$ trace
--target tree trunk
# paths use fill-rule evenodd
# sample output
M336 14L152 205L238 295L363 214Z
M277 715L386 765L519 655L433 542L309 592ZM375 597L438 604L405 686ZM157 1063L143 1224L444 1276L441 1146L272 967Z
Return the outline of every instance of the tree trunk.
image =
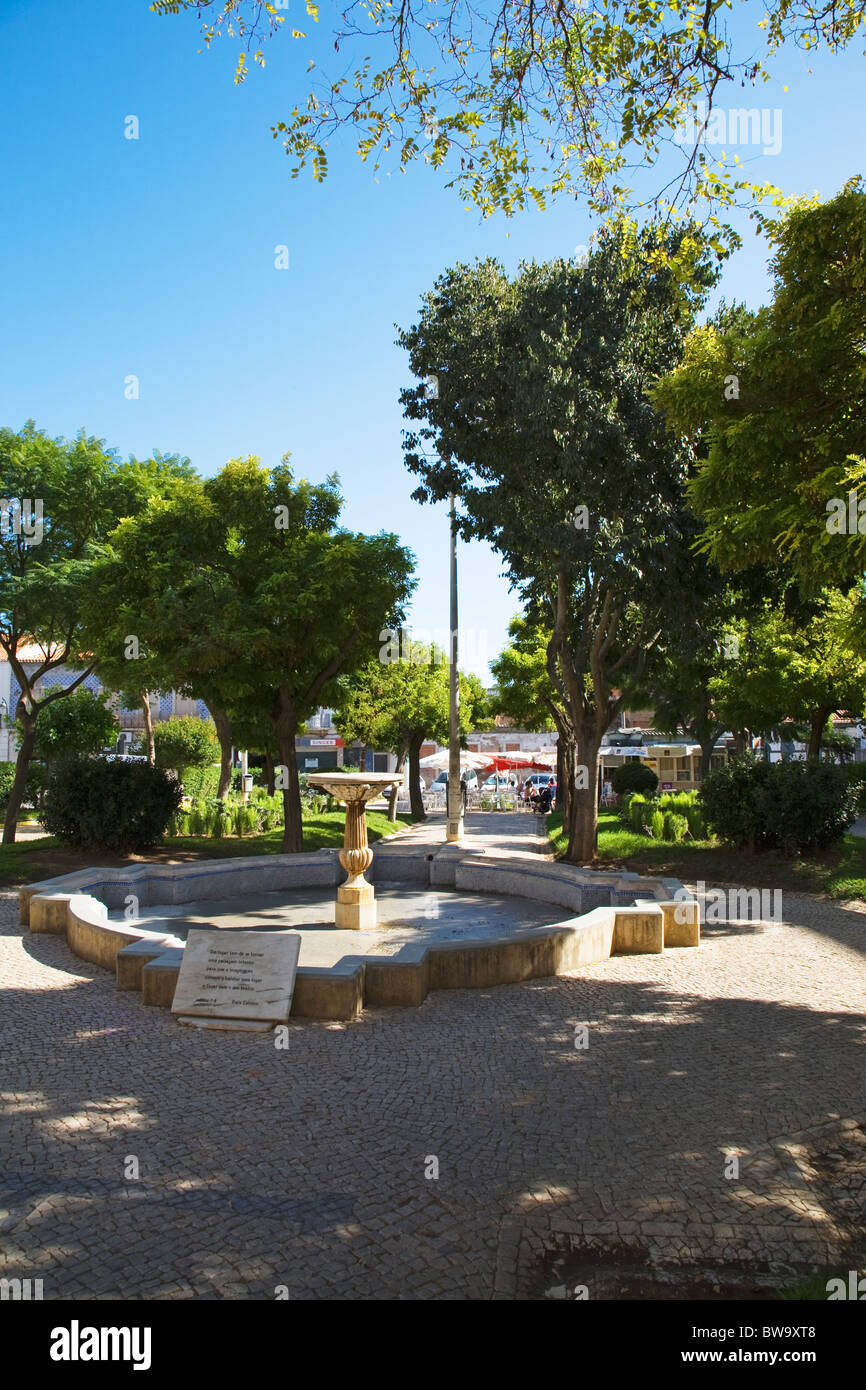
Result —
M389 797L388 818L390 822L396 822L397 818L397 803L399 798L400 786L401 781L406 759L405 751L401 751L398 757L395 772L396 779L391 789Z
M747 740L747 731L741 729L734 731L734 739L735 743L734 750L734 755L737 757L745 756Z
M551 698L544 702L557 731L557 808L563 813L563 825L567 823L570 811L575 761L575 742L572 730L562 706Z
M220 745L220 775L217 795L219 800L224 800L230 791L232 776L232 731L231 724L225 712L211 707L211 711Z
M424 739L424 734L413 734L410 739L409 746L409 777L410 811L413 819L422 821L426 819L421 791L420 754L420 749Z
M23 798L28 770L34 749L36 732L36 715L27 711L20 701L16 711L17 718L23 728L24 734L17 754L15 774L6 811L4 823L3 844L11 844L16 841L17 819Z
M700 740L701 755L699 765L699 780L702 781L709 774L712 755L718 739L718 735L708 739Z
M272 718L280 763L286 768L287 784L283 790L284 832L281 849L283 853L298 853L303 851L303 834L299 780L295 747L297 724L297 715L287 687L279 687Z
M568 825L571 820L574 791L576 751L575 741L566 733L560 730L557 742L557 809L562 812L564 826Z
M591 863L596 856L598 819L598 779L602 732L594 728L581 730L578 735L578 750L580 766L587 769L587 786L575 785L573 789L572 813L569 824L569 838L566 861L578 864Z
M149 766L155 766L155 747L153 735L153 727L148 690L139 693L140 702L144 715L144 724L147 759Z
M820 761L821 742L825 725L833 710L822 707L818 707L811 712L809 718L810 734L807 755L807 761Z
M272 797L275 793L275 765L273 756L269 753L265 753L263 759L263 772L266 782L267 794Z

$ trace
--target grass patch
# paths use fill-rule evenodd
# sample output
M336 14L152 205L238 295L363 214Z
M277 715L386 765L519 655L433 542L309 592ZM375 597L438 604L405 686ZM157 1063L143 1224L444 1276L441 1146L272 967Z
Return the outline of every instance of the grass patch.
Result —
M62 849L58 840L50 837L7 845L0 844L0 885L7 886L34 881L47 876L41 869L41 855L35 863L33 857L37 847L41 851L50 851L58 848ZM72 871L65 868L56 870L58 873Z
M824 894L840 900L866 899L866 839L847 835L840 843L809 858L788 858L772 851L753 855L710 841L672 843L654 840L633 831L622 822L616 813L606 810L599 813L598 850L592 865L598 868L620 868L648 875L672 876L691 882L701 880L708 884L731 883L785 891ZM558 858L565 854L568 837L563 833L562 812L555 812L548 817L548 834L552 850Z
M144 855L120 856L93 849L77 849L64 845L56 838L48 837L0 846L0 885L7 888L60 875L97 864L108 867L145 862L183 862L201 859L226 858L280 853L283 833L281 827L260 835L215 838L167 837L158 848ZM305 851L342 847L346 813L341 809L305 818L303 823ZM371 811L367 813L368 837L371 844L413 823L411 815L398 816L397 822L390 822L385 811Z

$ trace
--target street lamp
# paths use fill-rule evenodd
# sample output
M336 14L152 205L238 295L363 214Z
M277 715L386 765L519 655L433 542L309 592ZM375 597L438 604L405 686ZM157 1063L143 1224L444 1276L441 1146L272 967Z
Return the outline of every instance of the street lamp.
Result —
M458 605L457 582L456 517L455 494L450 494L450 610L449 693L449 767L447 789L447 806L446 839L449 843L460 841L464 834L462 792L460 780L459 714L458 643Z

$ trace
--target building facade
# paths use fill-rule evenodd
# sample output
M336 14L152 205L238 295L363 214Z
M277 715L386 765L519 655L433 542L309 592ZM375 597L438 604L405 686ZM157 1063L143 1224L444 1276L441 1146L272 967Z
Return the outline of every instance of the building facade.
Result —
M18 742L14 726L16 708L21 691L5 652L0 652L0 714L2 725L0 729L0 761L14 761L17 755ZM91 672L78 687L104 696L118 718L119 730L115 752L126 753L142 736L145 724L143 708L123 709L116 697L107 694L97 676ZM151 718L154 724L175 716L190 715L204 719L211 718L204 701L190 699L173 692L163 693L153 692L150 697ZM57 686L67 688L78 679L80 672L61 666L46 673L34 688L38 698ZM22 664L29 676L35 673L43 663L44 655L39 647L31 647L21 650Z

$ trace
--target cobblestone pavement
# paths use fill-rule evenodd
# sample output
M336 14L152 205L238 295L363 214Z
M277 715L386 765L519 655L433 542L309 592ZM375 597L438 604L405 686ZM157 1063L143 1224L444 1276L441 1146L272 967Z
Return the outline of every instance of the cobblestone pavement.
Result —
M661 1270L747 1265L797 1274L816 1264L842 1273L863 1264L866 1156L866 915L831 903L785 895L785 923L709 925L702 948L613 959L568 977L479 991L433 992L420 1009L369 1012L354 1024L293 1024L288 1050L276 1050L272 1036L189 1031L133 994L116 994L111 975L72 956L63 940L19 928L14 894L0 900L4 1123L0 1204L0 1275L43 1279L45 1298L273 1298L282 1285L292 1299L511 1298L535 1292L541 1263L563 1252L645 1261ZM588 1025L588 1049L575 1048L575 1025ZM725 1177L726 1156L739 1157L739 1177Z
M546 817L531 810L488 812L468 811L464 819L464 838L461 843L464 848L492 851L539 853L549 854L549 844L546 829ZM435 849L445 845L446 816L443 811L428 812L425 822L415 824L376 844L376 853L381 854L390 848L396 853L405 852L407 847L423 844Z

